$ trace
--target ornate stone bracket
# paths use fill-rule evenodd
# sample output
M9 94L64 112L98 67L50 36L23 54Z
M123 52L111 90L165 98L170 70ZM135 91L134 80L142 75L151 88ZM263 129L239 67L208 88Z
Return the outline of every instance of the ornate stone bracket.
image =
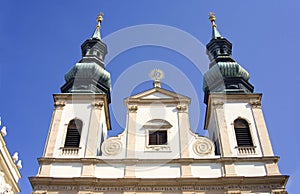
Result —
M136 105L129 105L128 108L129 111L132 112L137 112L138 106Z
M180 104L176 106L176 108L178 111L179 112L186 112L187 110L187 106L185 105L180 105Z
M64 109L62 108L66 105L66 101L60 100L56 101L55 100L54 105L55 109Z
M254 101L250 101L249 103L252 107L253 108L261 108L261 101L260 100L256 100Z
M216 108L223 108L224 102L222 101L216 101L212 103L213 107Z
M0 173L0 193L3 194L8 194L12 193L11 188L12 187L8 184L6 182L4 178L4 174L5 175L1 170Z
M103 102L96 102L92 103L93 108L96 109L100 109L101 110L104 104Z

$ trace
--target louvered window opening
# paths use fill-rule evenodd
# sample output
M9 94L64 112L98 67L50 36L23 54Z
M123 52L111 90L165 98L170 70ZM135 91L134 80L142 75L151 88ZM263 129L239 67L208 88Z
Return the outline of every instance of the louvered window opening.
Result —
M234 121L234 125L236 137L238 147L249 147L253 146L253 143L249 127L248 122L242 119L238 119Z
M82 124L83 123L79 120L71 120L68 126L64 147L79 147L81 134Z
M149 145L166 145L167 143L167 131L165 130L163 131L150 131L149 134Z

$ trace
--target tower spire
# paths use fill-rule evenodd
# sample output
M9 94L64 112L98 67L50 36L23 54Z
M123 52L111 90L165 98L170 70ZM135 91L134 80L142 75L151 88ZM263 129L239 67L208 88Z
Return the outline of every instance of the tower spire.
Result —
M247 71L232 58L232 44L226 38L222 37L217 29L215 13L209 12L209 19L212 25L212 38L206 46L208 56L210 60L209 70L204 75L204 84L203 88L205 92L205 103L207 103L209 93L253 93L254 88L249 82L250 75Z
M101 12L100 12L97 17L96 22L97 20L97 25L92 37L93 38L101 40L101 35L100 31L101 27L101 22L102 24L104 14Z
M108 102L110 102L110 90L111 86L110 79L110 74L105 68L104 60L107 53L107 47L105 43L101 39L100 31L103 18L103 13L99 13L97 17L97 24L96 28L92 37L88 39L81 45L82 55L81 59L69 72L65 74L65 79L66 83L62 86L61 91L64 93L101 93L107 95Z
M210 12L209 15L209 20L211 21L212 25L212 37L213 39L222 38L222 37L217 28L216 21L215 23L216 19L216 18L213 12Z

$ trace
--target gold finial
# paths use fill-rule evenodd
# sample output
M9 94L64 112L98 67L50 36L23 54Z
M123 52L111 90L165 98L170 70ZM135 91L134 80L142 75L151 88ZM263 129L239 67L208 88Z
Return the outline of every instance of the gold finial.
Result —
M211 21L212 25L212 27L216 27L216 23L215 22L216 18L213 12L210 12L209 15L209 20Z
M97 28L99 28L101 27L101 22L102 24L104 14L101 12L100 12L97 17L97 21L96 19L97 23L98 21Z
M158 69L155 69L151 71L149 75L151 79L152 77L153 81L153 86L157 88L160 88L161 86L160 80L164 78L164 74L162 70Z

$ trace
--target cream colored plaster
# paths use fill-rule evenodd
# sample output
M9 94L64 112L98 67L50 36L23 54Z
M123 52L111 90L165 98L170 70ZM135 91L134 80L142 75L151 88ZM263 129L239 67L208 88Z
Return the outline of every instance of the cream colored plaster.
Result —
M55 108L52 117L52 119L50 127L48 134L48 140L47 138L44 154L45 157L53 157L54 152L55 148L55 144L57 139L59 127L61 120L61 118L63 110L62 108Z
M265 166L267 174L268 175L280 175L279 168L278 169L278 164L274 162L270 163L272 162L268 162L264 164L266 165Z
M263 114L262 109L258 107L254 107L256 108L252 108L253 115L257 129L258 133L258 137L260 141L262 150L263 156L274 156L274 155L268 132L265 122Z
M45 163L41 165L40 166L40 170L38 176L50 176L51 168L51 163Z
M192 177L193 177L192 173L191 164L181 164L181 177L185 178Z
M223 164L224 172L224 176L235 176L237 175L236 172L234 163L228 162L224 162Z
M88 139L86 143L86 150L85 157L96 157L97 155L97 149L99 146L99 133L100 135L102 133L101 128L101 122L100 122L102 114L101 116L102 109L103 103L104 102L100 102L102 105L98 105L92 104L91 115L88 132Z
M217 108L213 111L215 111L215 120L217 124L217 128L219 133L221 154L224 157L228 157L232 156L232 151L231 151L229 142L230 142L228 134L228 130L227 127L224 113L224 109L222 108Z
M190 128L189 118L187 110L178 110L178 121L179 135L181 158L189 158L190 154L189 153L189 146L188 146L190 142L188 137Z
M95 165L93 164L83 164L82 168L82 172L81 176L85 177L83 176L88 177L95 176Z

